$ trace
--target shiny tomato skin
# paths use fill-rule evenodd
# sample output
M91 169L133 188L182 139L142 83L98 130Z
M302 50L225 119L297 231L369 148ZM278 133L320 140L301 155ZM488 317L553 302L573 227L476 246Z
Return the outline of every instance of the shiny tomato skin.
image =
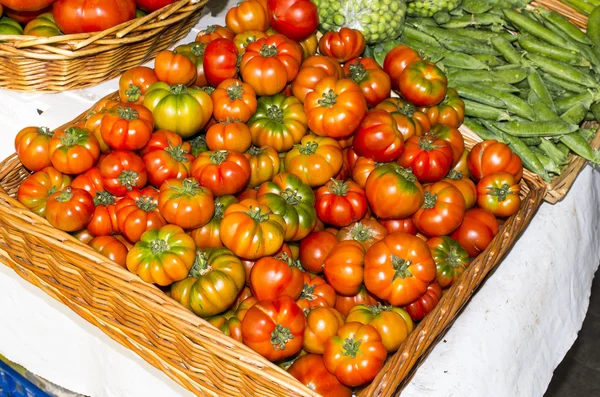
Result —
M302 41L311 35L318 28L319 18L316 5L311 0L270 0L266 2L271 27L276 31L295 41Z
M73 232L85 228L89 222L94 212L94 204L92 196L85 190L68 187L63 190L58 191L48 196L45 216L49 223L57 229L69 232Z
M436 140L442 140L447 141L450 145L452 149L453 153L453 158L452 167L454 167L459 161L464 151L465 147L464 143L464 139L461 132L457 128L451 127L441 124L437 124L432 127L430 131L427 132L427 135L432 137Z
M423 202L424 196L423 188L415 176L408 170L395 163L389 163L374 169L370 174L366 182L365 189L368 201L372 211L379 219L390 219L405 218L413 215L421 206ZM388 205L391 203L402 203L402 205Z
M152 84L158 81L158 78L155 73L154 69L144 66L138 66L129 69L123 73L119 79L119 94L121 102L126 103L142 104L147 90Z
M379 298L387 301L394 306L403 306L412 302L425 292L429 283L435 279L436 273L436 266L428 246L424 241L417 237L403 232L395 232L387 236L382 240L372 245L365 255L364 280L366 288Z
M513 175L507 172L498 172L483 177L477 184L477 206L487 210L497 217L502 218L506 218L518 212L521 204L521 200L519 195L520 191L520 186Z
M244 83L237 79L227 79L220 83L210 96L213 102L213 116L217 122L233 122L237 121L245 123L250 119L257 109L257 100L255 91L249 84Z
M363 189L355 183L351 181L345 182L341 182L334 179L328 182L317 190L315 204L318 216L324 223L329 224L335 227L343 227L348 225L361 219L366 215L368 206L365 193Z
M491 212L480 208L473 208L466 211L462 223L459 227L450 237L458 242L466 250L470 257L474 258L485 250L499 230L499 225L497 220Z
M447 182L455 186L462 194L465 201L465 208L467 209L471 208L475 205L477 198L477 189L475 183L470 179L468 177L464 177L462 173L452 171L441 181Z
M360 57L352 59L345 63L344 68L345 77L350 78L359 85L365 97L368 107L373 108L391 95L391 81L389 76L376 62L373 58L365 57Z
M374 109L379 109L384 110L392 114L405 141L409 138L415 135L420 136L429 131L431 127L430 122L426 115L416 109L414 105L402 98L396 97L390 97L379 103Z
M429 247L433 258L436 263L436 283L442 288L448 288L460 277L470 262L468 254L466 250L460 246L458 242L446 236L440 237L433 237L426 240Z
M408 46L404 45L398 45L388 52L385 57L383 65L383 70L390 76L392 87L396 90L398 90L399 77L406 67L414 62L422 60L416 51Z
M297 300L302 292L304 283L303 272L298 261L294 261L286 254L280 254L274 257L269 256L258 259L252 268L250 275L250 286L254 296L259 300L263 300L267 299L274 300L281 296L288 296Z
M124 268L126 268L126 258L128 251L127 247L121 242L113 236L99 236L92 239L88 244L89 246L93 248L101 254L105 256L109 259L115 262Z
M308 354L297 359L287 371L301 383L313 390L320 395L331 397L352 397L352 389L340 383L334 375L330 373L324 365L322 356L317 354Z
M197 181L192 178L184 179L169 179L162 184L158 198L158 210L168 223L174 224L186 229L193 229L201 227L210 221L214 214L214 198L212 194L208 189L201 187Z
M304 332L306 325L306 320L303 312L289 296L283 296L275 300L264 300L257 303L248 310L242 321L242 332L244 343L249 347L271 361L277 361L294 355L302 349Z
M224 26L218 25L209 25L206 29L199 31L195 39L196 42L206 43L207 44L217 39L222 38L233 40L235 35L229 28Z
M99 32L128 21L135 18L136 8L135 0L57 0L53 5L52 12L57 25L63 33L69 34L95 32Z
M427 288L426 292L420 297L416 300L405 307L406 311L409 313L411 318L415 321L420 321L435 308L442 296L442 288L436 282L432 282Z
M338 295L336 301L335 309L339 311L343 316L347 316L352 308L359 304L370 305L368 306L376 305L380 302L377 297L368 291L363 285L360 290L359 293L353 296L349 296Z
M143 233L149 230L159 229L167 223L158 210L158 191L151 187L138 190L134 190L130 191L120 200L115 204L118 229L121 234L131 243L135 243L140 240Z
M252 136L250 130L246 124L242 122L225 122L212 124L207 130L206 137L207 146L211 151L222 150L230 151L240 153L244 153L251 147L252 141Z
M236 6L229 9L225 17L226 25L234 34L238 34L248 30L255 30L266 31L269 26L269 17L266 10L259 1L247 0L242 2L241 2Z
M296 302L300 308L307 312L319 307L326 307L333 308L335 305L336 297L336 293L332 286L326 283L326 281L321 277L304 272L302 273L303 279L303 288L301 294Z
M428 236L442 236L450 234L459 227L462 222L465 211L465 201L461 192L453 185L447 182L439 181L424 187L424 202L420 209L413 215L412 219L417 228L423 233Z
M336 236L331 233L324 231L318 231L310 234L300 242L300 261L304 269L312 273L318 274L323 272L323 266L325 259L330 251L338 242Z
M362 304L356 306L351 309L347 317L346 323L357 322L370 325L377 329L382 339L382 342L389 354L395 352L413 330L414 326L413 322L408 312L401 308L390 306L385 306L380 304L371 306Z
M169 50L163 50L157 54L155 59L154 68L158 80L167 84L172 85L178 84L189 85L193 84L196 80L197 76L197 71L194 62L188 57L182 54Z
M124 106L118 105L108 110L102 119L99 127L101 135L105 143L114 150L129 150L133 151L141 149L149 142L154 128L154 118L151 111L141 105L129 104Z
M341 169L343 160L342 155L342 150L339 144L335 139L310 134L303 136L299 144L294 146L284 157L284 165L286 172L296 175L306 184L312 187L317 187L323 185L329 180L337 175Z
M2 0L0 4L6 7L16 11L37 11L43 9L52 5L56 0Z
M152 12L162 8L168 5L176 2L178 0L136 0L136 5L141 9L148 12Z
M147 181L147 173L142 158L133 152L129 151L113 151L100 161L99 166L103 185L108 192L119 197L124 196L128 191L145 186Z
M362 33L358 30L345 27L342 27L338 32L328 32L323 35L319 41L319 47L320 53L331 57L335 59L340 63L344 63L349 60L360 56L363 52L366 46L366 42Z
M325 259L323 267L325 277L330 285L335 289L338 294L346 296L352 296L358 293L363 283L364 275L364 267L365 249L363 245L356 241L352 240L338 242L340 243L333 247Z
M497 172L507 172L514 175L517 183L520 181L523 173L522 161L520 157L511 150L506 144L493 140L486 140L475 145L471 150L467 158L467 165L471 173L472 178L476 181L490 174Z
M331 307L316 307L311 310L305 311L307 319L307 326L304 333L304 343L303 350L309 353L319 354L323 354L325 345L329 338L335 336L339 328L345 324L345 317L335 309Z
M79 174L88 170L94 166L100 157L100 148L97 140L89 130L76 127L70 127L63 131L56 131L48 144L48 149L52 165L56 169L61 172L69 174Z
M398 159L398 164L405 168L410 168L414 174L421 183L431 183L439 181L447 175L452 165L453 159L453 153L451 145L446 141L426 136L419 137L413 136L407 140L404 151Z
M236 35L232 38L240 54L242 55L246 52L246 47L251 43L257 41L258 39L267 37L267 33L257 30L247 30Z
M233 195L226 195L224 196L216 197L213 204L214 212L212 219L206 224L199 228L195 229L190 232L191 237L193 238L198 248L215 248L222 247L223 245L220 238L219 227L225 210L229 205L238 201Z
M362 121L355 134L353 142L353 150L360 156L367 157L377 162L389 162L398 159L405 150L404 139L393 116L389 113L383 110L374 109L368 112Z
M418 231L413 221L411 216L407 218L397 219L382 220L378 221L388 230L388 233L401 232L410 233L408 234L416 235Z
M61 191L71 185L71 176L62 173L53 167L49 166L28 176L19 186L17 192L17 200L26 207L39 216L45 217L46 212L47 200L49 196L57 191Z
M14 144L16 153L23 165L29 170L35 172L52 165L49 152L49 143L54 133L46 127L25 127L18 132L15 138Z
M434 106L418 109L426 114L430 121L432 126L439 125L445 125L452 128L458 128L462 123L464 119L465 106L464 102L460 97L455 88L448 88L445 99L439 104Z
M416 61L407 66L399 76L398 81L399 91L404 98L417 106L433 106L438 104L445 98L447 90L448 82L447 78L443 71L434 63L425 61Z
M220 38L210 42L205 49L204 54L204 69L206 80L211 86L216 87L222 82L231 78L236 78L238 74L238 57L239 51L232 39Z
M303 104L308 93L314 91L316 84L323 78L330 75L336 79L341 79L343 76L343 72L342 68L338 62L332 58L322 55L312 55L304 60L298 73L298 74L291 84L291 88L292 94Z
M194 161L191 167L191 175L199 182L201 186L207 187L215 196L219 196L238 193L246 187L250 179L251 170L248 159L241 153L218 150L220 151L205 152L200 154Z

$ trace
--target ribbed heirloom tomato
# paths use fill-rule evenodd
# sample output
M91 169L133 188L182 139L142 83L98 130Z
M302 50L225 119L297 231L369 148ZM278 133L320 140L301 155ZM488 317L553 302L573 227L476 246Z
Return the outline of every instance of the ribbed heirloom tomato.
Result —
M129 241L133 243L139 241L143 233L149 230L157 229L163 226L167 223L158 210L158 191L150 186L141 190L134 190L127 193L116 205L116 213L118 229L121 234Z
M171 297L201 317L213 316L223 312L234 303L245 282L245 270L239 258L226 248L213 248L215 249L197 250L195 254L195 259L188 276L184 279L172 284L170 289Z
M394 306L403 306L412 302L425 292L429 283L435 279L436 273L436 267L427 244L421 238L402 232L396 232L388 235L382 240L372 245L365 255L364 280L366 288L380 299L385 300Z
M202 186L206 187L216 196L238 193L245 188L250 178L250 165L247 158L243 154L229 151L218 150L201 153L193 162L191 168L191 174Z
M383 70L390 76L392 87L396 90L398 89L399 77L406 67L412 63L422 60L416 51L408 46L404 45L398 45L392 49L386 54L383 65Z
M248 183L248 188L254 188L265 182L272 180L274 176L280 172L280 157L276 150L270 146L256 147L258 146L251 146L244 154L249 161L251 172L250 180Z
M474 258L485 250L499 230L498 222L495 216L487 210L479 208L473 208L466 211L462 223L459 227L450 237L455 240L466 250L470 257Z
M319 41L319 47L320 53L332 57L340 63L344 63L349 60L360 56L363 52L366 46L366 42L362 33L358 30L345 27L342 27L338 32L328 32L323 35Z
M266 38L268 35L264 32L254 29L250 29L252 30L247 30L235 35L233 38L233 40L239 52L242 56L245 52L248 45L262 38Z
M160 192L158 198L158 208L160 213L165 219L169 223L177 225L185 229L194 229L202 226L209 222L214 214L214 198L211 192L207 189L203 187L193 178L187 178L185 179L170 179L164 182L160 188Z
M355 152L360 156L367 157L377 162L388 162L396 160L405 151L404 139L393 116L389 113L383 110L374 109L368 112L364 118L356 131L352 145Z
M266 38L260 39L255 42L248 45L240 63L240 73L244 82L253 87L257 95L263 96L276 94L280 92L297 76L303 56L301 47L296 43L291 41L281 34L274 34ZM253 2L253 0L249 0L246 2Z
M53 5L52 12L57 25L63 33L68 34L94 32L99 32L128 21L134 19L136 12L136 4L134 0L105 0L101 1L85 0L57 0Z
M13 10L20 11L38 11L51 5L57 0L2 0L0 3L2 5Z
M432 282L427 288L426 292L420 297L405 307L406 310L414 321L420 321L435 308L442 296L442 289L436 282Z
M51 225L60 230L71 232L83 229L89 223L94 211L94 204L92 196L86 190L73 188L69 186L48 196L46 206L45 217Z
M256 94L253 88L247 83L243 83L237 79L227 79L218 85L211 95L213 103L213 116L216 121L234 121L247 122L252 116L256 110L257 106Z
M453 185L447 182L439 181L424 187L424 202L420 209L413 215L412 219L417 228L423 233L428 236L439 236L448 235L458 228L462 222L465 211L465 201L461 192Z
M233 40L234 38L234 33L227 27L219 25L209 25L205 29L200 31L197 35L195 39L196 42L206 43L207 44L217 39L222 38Z
M124 72L119 79L119 94L121 102L126 103L142 104L144 100L147 89L153 84L159 80L154 70L145 66L138 66L129 69Z
M299 382L303 384L320 395L331 397L352 397L352 392L351 388L345 386L339 382L335 376L328 371L323 362L322 356L315 354L307 354L299 358L292 364L288 370L289 373L296 378Z
M459 161L465 149L464 144L464 139L461 132L456 128L447 126L442 124L438 124L433 126L426 134L431 137L435 140L443 140L449 143L452 149L453 155L453 159L452 166L456 165Z
M431 127L428 117L423 113L417 110L414 105L401 98L395 97L390 97L378 104L374 109L379 109L384 110L392 114L405 140L415 135L420 136L424 133L429 131Z
M413 136L406 141L404 153L398 158L398 164L405 168L410 168L417 179L422 183L430 183L439 181L447 175L452 165L453 159L453 149L447 141L428 136Z
M361 57L352 59L345 63L344 68L345 77L351 79L359 85L365 97L368 107L372 108L387 98L388 98L391 92L391 81L389 75L376 63L375 59L367 57Z
M238 73L238 58L239 52L232 38L231 39L225 38L218 38L210 42L205 49L204 54L204 71L207 82L212 86L216 87L222 82L228 79L237 77Z
M225 211L220 227L220 234L223 244L243 259L256 259L275 254L283 245L285 229L285 222L281 216L272 213L270 209L253 199L245 199L238 203L231 204Z
M266 182L259 187L257 193L257 201L261 204L267 206L275 214L282 216L286 224L284 241L299 241L305 237L314 229L317 218L317 214L315 208L315 196L310 186L303 183L299 177L289 173L280 173L274 177L271 181Z
M390 219L405 218L411 216L419 209L423 202L424 198L423 188L417 179L410 170L405 169L396 163L388 163L374 169L370 174L366 182L365 189L368 201L373 212L378 218L385 219Z
M269 18L266 9L257 1L251 0L247 0L240 3L236 6L229 9L225 18L227 27L235 34L238 34L247 30L255 30L266 31L269 26Z
M213 124L206 130L206 142L209 149L213 151L222 150L242 153L249 149L252 143L251 133L248 127L245 123L236 121L232 122L227 121Z
M31 171L35 172L51 165L49 150L49 143L54 133L48 127L25 127L19 131L15 138L14 144L16 153L19 159L24 166Z
M335 336L339 328L344 325L345 321L344 316L335 309L331 307L316 307L311 310L305 311L307 319L307 326L304 333L304 343L303 350L309 353L322 354L326 343L331 337Z
M353 240L360 243L366 250L376 242L384 238L388 233L385 227L375 219L371 218L372 219L363 219L359 221L342 228L337 232L336 236L339 241Z
M387 357L387 352L377 329L370 325L365 325L358 322L348 322L337 330L337 334L326 342L323 357L324 363L328 371L335 375L340 382L351 387L359 386L374 379L383 366Z
M326 231L318 231L310 234L300 242L300 260L304 269L309 272L318 274L323 272L323 266L325 259L331 250L337 243L338 241L335 235Z
M417 235L418 231L412 220L412 216L407 218L403 218L384 220L379 220L379 223L387 229L388 233L401 232L410 233L408 234Z
M459 190L462 194L465 201L465 208L467 209L471 208L475 205L477 198L477 191L475 183L469 178L464 176L461 172L457 172L453 170L441 181L447 182L451 184Z
M356 241L350 240L348 241L342 241L333 247L325 259L323 267L325 276L328 282L335 290L339 295L352 296L359 292L363 282L364 270L365 249L363 245Z
M202 248L215 248L222 247L223 245L220 238L219 229L225 210L230 204L238 202L234 195L226 195L224 196L216 197L214 200L214 214L210 221L202 227L192 230L190 234L196 243L197 247Z
M304 272L302 273L304 285L302 291L297 301L298 306L306 312L312 311L314 308L323 307L328 307L332 308L335 306L336 298L336 293L332 286L326 283L324 279L319 276Z
M314 91L316 84L325 77L330 76L334 77L336 80L342 78L344 74L342 68L338 62L332 58L322 55L313 55L304 60L296 77L292 82L291 85L292 94L299 100L304 103L307 94Z
M293 40L298 41L304 40L316 30L319 22L319 18L316 5L311 0L269 0L267 3L270 25L276 32L280 33Z
M476 144L471 150L467 158L467 164L472 176L476 181L488 175L498 172L507 172L513 175L517 184L520 180L523 173L522 161L520 157L511 150L506 144L493 140L486 140Z
M271 147L278 152L282 153L288 151L306 135L307 131L307 117L302 104L299 100L294 97L281 94L271 96L264 96L259 98L256 111L252 116L248 123L252 137L252 143L259 147Z
M341 227L346 226L361 219L366 215L368 206L364 190L354 182L350 181L346 182L333 179L317 190L315 203L317 215L321 221L336 227Z
M439 125L437 124L445 125L452 128L458 128L462 123L464 119L465 105L455 88L448 88L445 99L439 104L431 107L419 108L420 111L426 114L430 121L432 126Z
M191 84L199 87L203 87L208 85L204 69L204 54L207 44L208 43L196 42L192 42L192 43L180 45L174 48L174 53L181 54L189 58L195 66L196 70L196 77L195 81Z
M314 90L306 95L304 102L304 108L307 116L309 129L317 135L335 138L342 138L350 136L358 127L367 112L367 103L359 85L349 79L338 79L332 76L323 77L314 87Z
M306 325L306 320L303 312L289 296L283 296L275 300L266 300L260 301L250 308L242 320L242 332L244 343L270 361L277 361L294 355L302 349L304 332Z
M167 286L186 277L195 260L195 245L193 240L181 227L174 225L165 225L160 228L145 232L129 252L126 258L126 264L129 271L138 274L143 281L150 283L154 283L160 286Z
M113 236L99 236L92 239L88 244L91 247L104 256L120 265L125 268L126 266L126 258L128 251L127 247L121 242Z
M285 253L273 257L269 256L258 259L252 268L250 274L250 287L254 296L259 300L276 299L282 296L288 296L296 300L302 292L304 283L303 271L299 261L295 261Z
M446 96L448 81L446 76L442 70L434 63L426 61L417 61L408 65L402 72L399 77L398 82L399 89L402 97L416 105L427 107L436 105L442 101Z
M48 151L52 165L55 168L59 171L68 174L79 174L88 170L94 166L100 157L100 148L97 140L89 130L76 127L71 127L61 131L56 131L48 144Z
M341 169L343 160L342 157L342 150L338 142L334 139L327 137L321 137L310 134L303 137L298 145L296 145L285 155L284 162L284 167L286 171L297 176L306 184L312 187L320 186L324 184L329 180L337 175Z
M381 162L377 162L367 157L361 156L356 159L356 161L351 172L351 179L359 186L364 189L368 178L372 171L377 168L385 164Z
M477 203L479 207L487 210L497 217L506 218L516 213L520 209L521 200L519 195L520 191L520 186L513 175L507 172L497 172L484 177L477 183Z
M169 50L163 50L156 55L154 69L158 80L167 84L172 85L180 84L187 85L191 85L196 81L197 75L195 64L190 58L182 54Z
M181 137L177 134L171 131L163 130L157 130L152 135L149 142L141 151L143 161L148 174L148 182L156 187L160 187L166 180L174 178L182 179L189 177L191 165L195 157L190 153L192 149L189 142L184 143Z
M436 265L436 282L443 288L448 288L461 276L465 269L470 263L468 254L464 248L462 248L458 242L446 236L440 237L433 237L427 240L427 244L429 247Z
M147 173L142 159L136 153L129 151L113 151L101 160L98 166L99 167L103 185L107 191L116 196L124 196L127 192L137 188L141 188L146 185L147 179Z
M119 105L109 109L102 119L99 128L104 142L114 149L119 150L129 150L133 151L141 149L149 142L154 128L154 118L151 111L141 105L129 104L125 106Z

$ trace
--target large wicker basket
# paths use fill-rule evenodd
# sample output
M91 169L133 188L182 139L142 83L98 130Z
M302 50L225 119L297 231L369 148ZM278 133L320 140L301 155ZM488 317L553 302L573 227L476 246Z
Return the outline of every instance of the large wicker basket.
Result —
M58 92L92 86L118 76L126 70L150 60L160 51L183 39L197 23L200 18L202 10L208 0L179 0L172 4L145 16L119 25L102 32L64 35L48 38L38 38L31 36L20 36L0 35L0 88L21 91Z
M13 155L0 164L0 261L12 268L22 277L60 301L115 340L132 350L173 379L197 395L234 396L317 396L314 392L302 385L284 371L245 346L227 337L153 286L104 257L66 233L57 231L44 219L30 212L14 199L18 186L29 173ZM540 205L545 192L545 186L538 177L529 175L521 182L523 203L518 213L507 220L489 247L475 259L458 282L443 297L439 304L419 325L385 366L372 384L360 392L359 396L392 396L409 378L413 371L451 324L477 288L511 248ZM83 121L90 113L85 113L60 129ZM472 147L476 141L466 138L467 147ZM119 98L115 92L110 98Z

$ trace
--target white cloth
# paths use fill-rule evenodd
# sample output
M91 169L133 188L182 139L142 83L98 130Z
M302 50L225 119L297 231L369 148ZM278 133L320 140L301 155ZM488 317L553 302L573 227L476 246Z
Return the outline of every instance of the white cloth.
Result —
M587 165L576 181L571 192L562 202L555 205L544 204L509 254L473 298L440 343L434 349L402 393L402 397L541 396L547 388L554 370L575 340L588 308L591 283L600 258L600 242L598 221L600 217L600 174ZM8 267L0 266L0 353L31 371L65 388L93 397L159 396L164 397L193 395L158 370L78 316L65 306L22 279ZM0 159L14 152L13 140L19 129L31 125L55 128L76 117L105 95L117 89L117 78L95 87L58 94L25 94L0 90ZM215 15L206 15L182 43L191 42L198 31L210 24L223 23L226 10L237 2L232 0L223 8L223 1L213 0L207 8L220 9Z

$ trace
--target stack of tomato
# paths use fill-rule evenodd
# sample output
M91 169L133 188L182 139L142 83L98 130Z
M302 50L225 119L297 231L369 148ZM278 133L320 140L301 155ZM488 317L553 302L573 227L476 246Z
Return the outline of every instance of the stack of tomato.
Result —
M17 199L59 229L74 233L78 238L148 282L164 287L171 297L224 332L276 363L295 361L288 370L303 383L326 396L351 396L351 388L370 382L413 329L414 322L422 319L498 232L499 221L515 213L520 206L519 189L522 167L520 158L501 142L485 141L466 151L458 128L464 116L464 104L450 88L442 71L406 46L398 46L388 54L382 69L373 59L360 57L366 45L360 32L348 29L325 34L319 41L315 36L316 18L308 28L290 22L276 6L287 2L246 0L227 13L227 26L214 26L199 34L195 42L159 53L153 69L138 66L121 75L119 92L121 101L102 100L84 122L53 133L43 128L26 127L16 138L16 150L24 166L35 172L20 185ZM288 8L311 2L289 0ZM392 87L403 96L392 98Z

